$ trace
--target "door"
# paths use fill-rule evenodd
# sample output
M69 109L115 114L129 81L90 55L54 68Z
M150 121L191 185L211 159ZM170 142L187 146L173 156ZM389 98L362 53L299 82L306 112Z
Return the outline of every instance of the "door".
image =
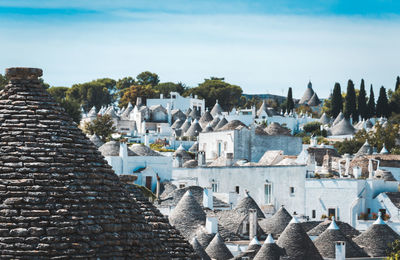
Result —
M146 176L146 182L145 186L150 190L152 190L152 176Z
M265 204L272 204L272 183L267 183L266 185L265 183L265 188L264 192L265 198Z

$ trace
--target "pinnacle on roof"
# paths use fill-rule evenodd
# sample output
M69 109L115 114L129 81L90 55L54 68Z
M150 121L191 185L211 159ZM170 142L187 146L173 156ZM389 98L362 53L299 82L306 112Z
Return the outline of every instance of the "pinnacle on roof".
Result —
M271 244L275 243L275 242L271 234L268 234L268 236L264 243Z
M97 107L93 106L88 113L88 116L91 117L96 117L97 115L96 108Z
M374 223L372 224L377 225L386 225L386 224L383 220L381 216L381 212L378 212L378 217Z
M367 254L356 244L341 231L333 219L329 227L314 240L314 243L321 255L325 258L335 258L336 251L335 248L335 242L342 241L346 242L346 258L367 257Z
M6 75L11 81L0 93L0 128L3 142L0 144L1 160L8 167L3 167L1 178L6 190L10 185L22 191L4 196L3 204L9 208L1 213L0 224L8 235L17 236L12 240L3 239L2 244L8 248L6 253L9 258L17 259L24 258L63 258L67 259L86 258L99 258L103 259L140 257L147 258L168 259L168 255L162 247L152 228L145 219L137 203L131 198L115 174L97 149L75 124L62 108L43 87L38 77L42 75L42 69L18 68L6 69ZM10 214L18 216L18 219L14 218ZM118 220L125 219L123 224ZM46 239L52 240L47 244Z
M298 219L294 216L293 216L291 221L288 223L291 224L295 223L295 224L299 223Z
M383 146L380 152L380 154L389 154L389 152L386 148L384 143Z
M212 259L225 260L233 258L232 254L225 244L221 236L220 236L218 232L214 237L213 239L207 247L205 251Z
M221 106L219 104L217 99L216 102L211 111L210 114L214 117L218 115L222 115L223 110Z
M286 254L294 259L307 259L322 260L322 257L313 243L309 237L306 233L301 225L295 217L292 220L279 237L277 241L277 245L285 249Z

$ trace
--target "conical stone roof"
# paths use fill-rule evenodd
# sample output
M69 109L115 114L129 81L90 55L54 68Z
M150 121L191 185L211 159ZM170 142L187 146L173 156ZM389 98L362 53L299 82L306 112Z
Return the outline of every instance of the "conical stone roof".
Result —
M323 114L319 120L320 123L324 125L329 124L330 124L331 119L325 114L327 113L323 113Z
M120 258L137 259L141 258L156 259L169 259L151 227L142 215L139 206L131 199L129 194L95 146L77 127L72 120L45 90L38 79L42 74L42 69L12 68L6 70L6 75L11 81L0 93L0 131L2 140L0 144L2 195L3 208L0 212L2 246L8 250L2 250L2 258L20 259L25 258L36 259L40 258L69 259L112 259Z
M309 82L306 90L303 95L303 96L299 102L299 104L307 104L310 100L314 94L314 91L313 91L311 82Z
M273 122L267 126L264 130L268 135L276 136L279 135L283 135L290 136L291 134L290 128L289 130L288 128L281 126L279 123Z
M354 128L349 121L345 118L338 123L334 125L331 129L331 134L335 136L346 135L351 135L355 133L355 129Z
M270 218L259 221L259 224L263 230L266 234L270 234L274 237L276 238L282 233L289 223L291 221L292 217L284 207L283 206Z
M202 129L197 119L195 119L189 128L185 133L184 136L193 137L198 136L202 131Z
M130 151L132 151L139 156L162 156L161 154L153 150L149 147L143 144L132 144L129 148Z
M333 126L337 124L345 118L343 113L341 112L340 112L333 122L332 125Z
M129 119L129 116L133 109L134 108L132 104L129 102L128 106L123 110L125 111L121 111L121 117L122 119L127 120Z
M199 146L199 144L197 140L196 143L195 141L191 147L190 147L188 151L194 153L198 152Z
M184 124L184 120L183 122L182 120L178 118L178 119L174 121L174 122L171 126L172 129L177 129L182 128L180 127Z
M350 238L356 237L356 236L360 235L360 232L356 229L347 223L345 222L340 221L336 221L336 223L340 229L343 234ZM316 226L306 233L310 236L318 236L320 235L331 225L332 221L328 219L327 219Z
M210 113L213 117L214 117L218 115L222 115L223 110L221 106L219 105L218 100L217 100L215 104Z
M221 260L225 260L233 258L232 254L225 244L221 236L217 233L212 240L205 250L208 255L213 259Z
M214 237L216 235L213 233L209 233L205 227L203 226L199 226L196 231L195 234L195 236L197 240L204 249L207 247Z
M215 129L221 119L217 116L215 116L210 125L213 129Z
M228 122L225 117L223 117L214 128L214 130L217 130L221 128L227 124Z
M367 257L367 254L356 244L350 239L344 235L336 224L334 220L333 220L328 228L321 234L318 237L314 242L314 243L321 255L325 258L335 258L336 253L335 252L335 242L342 241L346 242L345 248L346 254L346 258Z
M204 128L208 125L207 124L212 122L213 121L213 117L209 111L207 110L201 117L199 121L200 124L202 128Z
M320 103L320 101L316 93L315 92L309 101L308 100L308 105L311 106L318 106Z
M105 156L119 156L120 150L120 143L117 141L109 141L98 148L98 149L104 157ZM128 156L137 156L137 154L136 153L129 149L127 149L128 151Z
M199 119L200 117L200 111L196 108L194 108L189 115L192 119Z
M369 143L368 144L368 140L366 140L366 141L360 148L356 154L356 156L369 155L371 155L373 153L373 149Z
M268 107L265 101L266 100L263 100L261 105L259 109L257 110L256 115L259 116L264 112L267 113L268 109Z
M198 203L190 191L187 191L181 199L173 210L169 217L170 223L174 226L188 239L190 238L193 232L197 229L199 225L205 225L206 218L206 214L204 212L202 208Z
M271 235L270 234L256 255L253 260L280 260L282 255L283 257L284 255L284 250L275 244L275 243Z
M188 117L192 111L192 109L190 108L185 112L185 116Z
M253 198L247 193L246 194L238 203L234 209L238 212L242 213L246 215L250 213L248 212L252 209L256 210L257 212L257 218L265 218L265 216Z
M387 255L386 252L390 245L392 243L396 240L400 240L400 236L391 228L379 217L376 222L360 235L353 240L354 242L365 250L370 257L383 257Z
M194 237L191 242L191 244L193 248L197 254L201 259L202 260L211 260L211 259L207 254L202 246L199 242L196 237Z
M210 123L208 124L207 125L203 130L202 132L205 133L213 132L213 128L211 127Z
M180 128L180 130L183 132L181 133L186 133L190 127L191 125L191 120L189 116L185 121Z
M277 240L277 245L283 248L288 256L294 259L299 260L307 260L311 259L316 260L322 260L322 257L313 243L302 227L300 223L294 218L292 220L279 237L278 242Z

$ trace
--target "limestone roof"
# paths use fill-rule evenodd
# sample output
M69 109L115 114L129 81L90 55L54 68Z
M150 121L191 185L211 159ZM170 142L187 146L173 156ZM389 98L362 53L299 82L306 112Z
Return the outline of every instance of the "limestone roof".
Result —
M276 244L273 239L271 235L270 234L260 249L255 256L253 260L279 260L285 255L284 250L277 245Z
M98 149L104 157L105 156L119 156L120 148L120 143L117 141L111 141L107 142L98 148ZM128 156L137 156L137 154L131 150L129 148L128 150Z
M380 218L380 221L378 221L372 225L365 231L355 238L354 237L354 242L365 250L370 257L381 257L386 256L386 252L390 244L396 240L400 240L400 236L391 228L384 222Z
M132 151L139 156L164 156L159 153L153 150L149 147L143 144L133 144L128 148Z
M194 236L203 248L205 249L209 244L212 240L214 238L215 234L211 233L210 234L204 226L199 226L197 230L195 231Z
M2 258L19 259L37 259L41 258L66 259L104 259L141 257L151 259L169 259L169 255L163 247L152 227L144 217L137 203L130 197L129 193L92 142L77 127L69 116L44 88L38 78L42 75L42 69L12 68L6 70L6 75L11 81L0 93L0 127L2 139L0 146L0 157L3 164L1 179L4 187L2 201L4 208L0 213L0 224L3 228L2 245L8 249L2 251ZM10 192L11 187L18 188L18 192Z
M232 254L225 244L218 232L214 237L213 239L207 247L205 251L212 259L225 260L233 258Z
M318 106L320 103L320 101L316 93L314 91L314 93L310 99L307 103L309 106Z
M228 122L224 116L218 123L214 128L213 126L214 130L218 130L227 124Z
M356 236L360 235L360 232L347 223L341 221L337 221L336 223L340 229L343 234L350 238L356 237ZM332 221L328 219L320 223L315 227L306 233L310 236L318 236L320 235L331 225Z
M211 123L212 124L210 124L213 129L215 129L221 119L217 116L215 117L214 118Z
M331 120L330 117L327 116L326 113L323 113L323 114L319 120L320 123L324 125L329 124L330 124Z
M183 123L186 119L186 117L185 113L184 113L179 109L174 109L176 110L172 110L171 113L172 121L174 122L178 119L180 119Z
M257 115L258 116L259 116L264 112L268 114L268 107L264 99L262 102L262 103L256 113Z
M213 117L218 116L216 115L221 115L223 111L222 107L219 105L218 100L217 100L210 113Z
M279 123L273 122L267 126L264 130L268 135L276 136L279 135L283 135L290 136L291 134L290 128L289 130L288 128L281 126Z
M196 108L194 108L189 115L192 119L199 119L200 117L200 110L199 110Z
M309 83L308 86L299 102L299 104L307 104L312 97L313 97L314 93L314 91L313 91L311 83Z
M189 190L182 196L182 197L172 212L169 216L169 220L171 224L177 228L183 235L187 239L189 239L194 231L201 225L205 225L206 215L202 208Z
M351 135L355 133L355 129L354 128L349 121L345 118L343 118L340 122L332 126L331 130L331 134L335 136L346 135Z
M191 244L193 248L197 254L201 259L202 260L211 260L211 259L207 254L202 246L199 242L196 237L194 237L191 242Z
M202 128L199 123L197 119L196 118L188 129L184 134L184 136L193 137L197 136L202 132Z
M133 109L134 108L132 104L129 102L128 106L126 107L124 111L122 111L121 116L121 118L125 119L129 119L129 116Z
M178 120L177 118L171 126L172 129L177 129L182 128L180 127L184 124L184 120L183 122L182 120L178 118Z
M175 151L173 155L174 157L181 156L184 161L189 160L193 159L192 158L192 156L184 149L182 145L180 145L176 151Z
M214 131L210 123L204 128L203 127L203 131L201 132L205 133L212 132Z
M217 131L224 131L240 129L244 127L244 128L248 128L247 127L245 124L238 120L232 120L226 124L217 128Z
M198 167L198 163L197 160L191 159L193 160L189 160L183 163L183 168L194 168Z
M332 125L333 126L337 124L343 120L345 118L343 113L341 112L340 112L333 122Z
M189 130L189 129L191 125L191 120L189 116L183 124L182 124L180 128L182 131L184 133Z
M246 192L245 196L239 201L234 209L239 212L244 214L248 214L251 209L253 209L257 211L257 218L265 218L265 216L263 212L261 210L258 205L255 201L249 194L250 193Z
M335 225L335 221L333 220L328 228L319 235L314 241L316 247L320 253L324 258L335 258L336 252L335 246L335 242L342 241L346 242L346 258L367 257L367 254L356 244L348 237L342 233L342 231Z
M189 116L192 111L192 109L191 108L187 108L189 109L185 112L185 116L188 117L189 117Z
M367 139L363 145L362 145L358 151L355 156L368 155L372 154L373 153L373 149L369 143L368 144L368 140Z
M202 128L204 128L208 125L207 124L212 122L213 121L213 117L209 111L207 109L206 111L201 117L199 121L200 124Z
M302 227L300 223L294 219L288 225L279 237L277 241L277 245L283 248L288 256L294 259L307 259L322 260L322 257L313 243Z
M190 147L188 151L194 153L198 152L199 146L198 140L197 142L196 140L191 147Z
M270 218L263 219L259 221L259 223L261 227L266 234L270 234L274 237L277 238L284 230L291 220L292 218L291 216L284 207L280 207L280 209Z

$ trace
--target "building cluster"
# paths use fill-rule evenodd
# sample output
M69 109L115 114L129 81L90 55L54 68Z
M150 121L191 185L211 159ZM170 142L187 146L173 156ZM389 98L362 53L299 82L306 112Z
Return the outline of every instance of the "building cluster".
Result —
M0 210L2 258L15 259L80 259L308 259L384 258L391 242L400 239L400 195L398 191L400 171L399 156L390 154L384 149L378 153L367 143L354 155L340 156L333 147L317 144L315 139L308 145L303 145L301 139L292 135L292 129L281 124L259 118L264 115L272 120L276 117L296 119L300 127L307 120L307 116L289 115L274 115L263 105L256 113L254 107L249 114L224 112L217 102L210 112L204 106L204 100L174 96L168 99L148 100L147 105L137 104L118 111L111 107L91 112L82 120L91 120L101 114L109 114L119 128L130 129L119 133L132 138L141 134L148 143L151 131L173 138L179 145L174 151L156 152L144 143L131 143L116 141L103 142L97 135L86 137L41 85L39 78L42 74L41 69L11 68L5 72L10 82L0 93L1 165L0 189L2 205ZM364 122L359 128L373 129L373 124ZM182 118L173 119L173 111L181 111ZM346 118L335 124L328 122L324 126L332 129ZM189 140L175 139L186 136L194 138ZM190 125L186 130L181 129L187 121ZM246 123L247 116L255 117ZM310 98L318 98L314 92ZM178 127L177 120L184 123Z

